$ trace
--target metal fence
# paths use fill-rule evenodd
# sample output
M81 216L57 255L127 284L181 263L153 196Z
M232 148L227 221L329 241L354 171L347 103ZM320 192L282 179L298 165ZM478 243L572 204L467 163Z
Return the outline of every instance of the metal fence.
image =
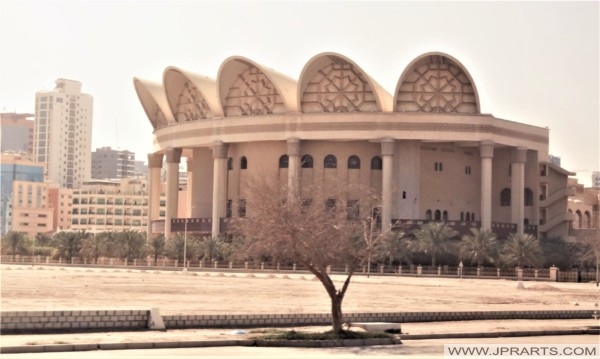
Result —
M564 271L556 269L553 277L550 268L523 268L520 273L518 268L483 267L435 266L405 265L401 266L373 263L369 268L365 265L355 271L355 275L379 275L460 278L511 279L569 282L589 282L596 281L596 270L568 270ZM101 257L97 260L75 257L68 260L62 258L54 259L48 256L38 256L4 255L0 258L2 264L51 265L72 266L107 267L123 267L144 269L167 270L179 270L184 268L184 261L163 257L158 258L155 264L154 258L127 260L120 258L113 258ZM196 260L186 262L187 269L193 271L247 271L284 272L308 272L307 268L297 264L287 264L272 262L263 262L251 261L247 262L237 261L228 262L220 261L200 261ZM339 274L348 273L349 267L345 265L330 265L327 270L332 274Z

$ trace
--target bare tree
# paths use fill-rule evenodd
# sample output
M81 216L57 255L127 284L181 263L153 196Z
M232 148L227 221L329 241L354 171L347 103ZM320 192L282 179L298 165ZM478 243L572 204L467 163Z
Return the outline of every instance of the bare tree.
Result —
M231 221L232 233L243 238L244 242L238 253L242 253L247 258L268 258L299 264L308 269L323 285L331 300L332 328L334 333L342 332L342 303L354 272L368 258L367 242L364 238L364 225L360 215L356 216L356 207L368 213L372 205L370 197L357 198L359 191L339 188L335 190L331 188L304 188L303 194L297 196L287 193L285 186L274 185L264 180L250 185L247 194L247 216ZM330 266L343 266L347 268L346 277L339 289L330 276Z

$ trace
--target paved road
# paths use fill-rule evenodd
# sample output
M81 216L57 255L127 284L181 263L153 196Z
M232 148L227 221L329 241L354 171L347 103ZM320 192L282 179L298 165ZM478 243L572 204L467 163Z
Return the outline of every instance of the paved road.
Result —
M594 335L582 335L580 336L556 336L477 339L447 339L425 340L405 340L403 345L322 349L306 348L267 348L245 347L224 347L202 348L134 350L46 353L22 354L2 354L3 359L39 359L48 358L57 359L84 358L88 359L111 358L191 358L202 357L203 359L220 358L283 358L288 359L305 358L359 358L363 359L372 358L391 358L400 357L423 358L443 358L444 344L501 344L505 345L518 344L542 344L546 345L557 344L594 344L599 345L599 337Z

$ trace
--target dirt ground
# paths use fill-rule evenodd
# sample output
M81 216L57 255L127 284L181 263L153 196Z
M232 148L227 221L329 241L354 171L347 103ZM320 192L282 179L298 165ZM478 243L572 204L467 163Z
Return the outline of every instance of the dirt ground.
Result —
M1 311L131 309L159 308L162 314L187 314L330 313L330 301L322 285L309 273L234 273L163 271L131 269L68 267L17 265L1 265ZM343 304L344 312L452 311L505 310L557 310L596 309L600 300L600 289L593 283L522 282L524 287L520 289L517 281L507 280L378 276L365 277L361 275L353 277ZM341 285L343 277L334 275L335 284Z
M10 265L0 265L1 311L136 309L160 308L162 314L329 313L329 299L322 285L309 274L271 273L238 273L155 271L69 267ZM350 286L343 307L344 312L442 311L578 309L595 309L600 299L600 290L592 283L570 283L524 282L521 289L516 281L500 280L450 279L383 276L355 276ZM241 336L229 329L200 329L139 332L78 333L0 336L0 347L26 345L100 343L161 342L238 339L260 335L261 328L249 330L248 334ZM599 325L600 321L591 318L574 320L514 320L402 323L403 334L432 334L556 330L580 328ZM576 336L569 339L577 343L594 343L593 336ZM327 331L330 327L294 328L305 331ZM409 342L405 347L417 346L416 352L421 353L417 344ZM344 278L334 275L335 282L339 285ZM550 337L550 342L554 343L557 337ZM508 341L517 343L518 339L513 338Z

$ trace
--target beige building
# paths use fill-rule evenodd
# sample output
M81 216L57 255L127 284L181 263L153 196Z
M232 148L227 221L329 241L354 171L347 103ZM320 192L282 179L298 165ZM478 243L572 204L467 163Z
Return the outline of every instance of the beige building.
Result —
M574 196L569 198L568 207L568 212L573 220L570 224L570 228L573 230L593 230L598 229L600 220L599 216L600 196L600 190L597 188L586 188L575 179L569 179L569 185L574 193Z
M23 232L32 237L39 233L52 233L54 230L53 226L54 218L54 210L50 203L48 196L48 191L50 184L46 182L13 181L12 186L12 206L8 224L11 231L18 232Z
M71 222L72 202L73 190L66 188L57 186L48 188L48 195L49 201L54 211L54 215L53 228L55 232L69 231L71 227Z
M358 184L375 189L382 197L382 226L389 229L394 222L410 226L430 220L444 220L463 233L471 227L490 228L502 237L514 232L527 232L535 234L565 234L568 229L566 177L569 173L548 162L549 130L481 113L476 85L466 68L451 56L440 53L423 54L410 63L399 77L393 94L388 93L353 61L339 54L323 53L308 60L297 81L243 57L230 57L221 64L216 80L174 67L165 68L162 84L134 78L136 92L153 128L154 152L149 155L149 199L148 224L152 233L180 231L186 220L195 231L220 234L226 217L242 216L252 211L252 204L246 202L249 177L278 176L291 192L310 197L301 190L309 185L336 186ZM178 167L182 157L187 158L186 214L180 213ZM166 169L166 214L164 222L159 216L160 176L164 159Z
M91 153L93 100L91 95L81 92L81 83L76 81L59 78L53 91L40 91L36 93L34 141L34 154L37 161L46 163L46 178L62 187L71 188L78 188L82 182L90 178L91 174Z
M143 179L126 178L114 181L96 180L84 182L79 190L73 190L71 225L71 230L83 230L94 233L109 231L133 230L142 232L146 232L148 225L148 196L147 181ZM164 217L164 198L162 205L162 214ZM161 212L159 209L159 217Z

